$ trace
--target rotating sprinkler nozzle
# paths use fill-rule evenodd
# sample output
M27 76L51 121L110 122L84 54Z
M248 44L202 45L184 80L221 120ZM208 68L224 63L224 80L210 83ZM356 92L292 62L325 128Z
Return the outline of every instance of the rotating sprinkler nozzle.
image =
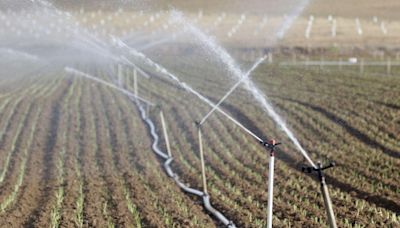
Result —
M323 167L318 162L318 167L316 168L310 166L306 166L302 167L302 172L308 173L312 173L314 171L318 172L320 178L320 180L322 176L323 178L323 174L322 170L323 170L334 167L335 165L336 167L336 163L334 162L330 162L329 164Z
M283 144L279 142L278 143L274 140L276 139L272 139L268 141L260 141L260 143L268 149L269 149L271 153L274 153L275 151L275 147L278 147L276 146Z

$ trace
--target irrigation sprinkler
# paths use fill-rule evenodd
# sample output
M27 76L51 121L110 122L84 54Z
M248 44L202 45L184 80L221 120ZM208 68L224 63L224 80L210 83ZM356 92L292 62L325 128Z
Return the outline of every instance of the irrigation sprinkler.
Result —
M268 190L268 195L267 218L267 227L272 228L273 204L273 194L274 172L275 150L275 147L282 143L278 143L273 139L269 141L265 141L253 134L251 135L256 138L270 153L269 167ZM207 195L206 180L204 162L204 156L203 151L201 130L201 126L214 111L218 109L222 102L226 100L228 96L232 94L235 89L246 79L247 79L249 75L254 69L257 66L263 61L267 58L265 56L258 61L257 61L251 69L229 90L211 110L205 115L201 121L196 123L198 127L199 143L201 161L202 169L202 174L204 191ZM249 130L243 127L247 132L251 132Z
M307 25L305 33L305 38L308 39L310 38L310 34L312 29L314 18L314 16L312 15L310 15Z
M359 18L356 18L355 20L356 26L356 30L359 36L360 34L360 36L363 35L363 31L361 27L361 24Z
M267 228L272 228L273 205L273 193L274 175L274 171L275 151L275 147L281 144L282 143L278 143L273 139L268 142L262 142L262 143L266 148L270 150L269 170L268 187L268 196L267 215Z
M331 200L323 171L324 170L335 166L335 162L332 162L328 165L323 167L319 161L316 168L314 167L302 167L302 171L306 173L312 173L313 171L317 173L318 174L318 178L320 182L320 187L323 197L325 207L328 218L328 220L330 228L337 228L336 221Z
M337 29L337 24L336 19L332 19L331 35L332 37L336 37L337 31L336 33Z
M385 23L382 21L380 26L381 30L384 35L387 35L388 32L386 26L385 28Z

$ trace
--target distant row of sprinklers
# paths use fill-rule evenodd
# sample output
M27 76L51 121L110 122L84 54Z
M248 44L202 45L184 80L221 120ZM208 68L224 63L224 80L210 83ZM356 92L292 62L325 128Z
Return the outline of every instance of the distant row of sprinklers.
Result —
M388 30L386 22L384 20L380 20L377 16L374 16L371 21L365 20L365 23L370 23L372 22L374 26L379 27L379 28L381 32L384 36L388 35ZM333 38L337 36L337 18L331 15L327 16L328 26L330 26L331 36ZM314 24L316 19L315 19L314 15L310 15L305 30L304 36L306 39L310 39L313 27ZM360 18L358 18L358 17L354 19L354 24L355 28L354 30L357 35L362 36L364 35L364 32ZM325 19L320 18L318 20L322 21Z
M94 35L103 36L110 34L119 34L126 36L137 31L149 29L152 35L171 29L171 21L164 19L169 16L168 11L161 10L154 12L137 11L133 12L128 12L121 8L112 12L104 12L101 10L85 12L84 8L72 14L75 17L77 25L84 25L83 27L91 30ZM62 24L65 22L61 19L46 21L48 23L43 23L43 14L40 10L32 11L0 11L0 21L4 26L0 26L0 34L6 34L10 32L18 36L29 34L33 34L34 39L58 33L62 33L69 37L66 26ZM235 16L239 19L225 32L225 39L233 39L246 25L246 21L253 30L253 37L263 37L263 32L274 24L267 24L271 18L266 15L260 15L261 17L256 24L254 20L249 19L249 14L243 13ZM208 32L212 32L216 30L220 31L219 27L227 18L227 12L220 13L212 22L200 21L204 16L204 12L200 10L197 14L191 16L193 23L202 24ZM354 18L354 32L360 36L364 35L363 23L367 23L378 26L383 36L390 34L386 22L375 15L370 22L359 18ZM323 18L316 18L312 15L310 15L304 31L304 38L311 39L316 20L323 21ZM330 27L331 37L336 38L339 24L338 19L330 14L327 18ZM230 15L228 20L235 20ZM282 18L284 21L285 15Z
M312 56L310 59L310 56L298 55L294 52L290 56L288 61L280 61L278 65L285 66L301 66L307 69L312 67L316 67L321 70L328 69L335 69L341 71L347 71L355 73L359 73L361 75L372 73L373 74L378 74L373 72L378 71L380 75L387 75L389 76L394 74L396 70L400 68L400 53L396 53L396 57L394 59L390 56L386 57L387 58L381 57L380 59L375 55L370 56L366 55L345 57L334 57L328 56L326 57L322 56L318 57Z

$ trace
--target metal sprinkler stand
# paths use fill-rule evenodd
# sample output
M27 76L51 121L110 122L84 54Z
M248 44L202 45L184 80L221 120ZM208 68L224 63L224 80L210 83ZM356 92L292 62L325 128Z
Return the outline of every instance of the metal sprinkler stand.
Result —
M273 139L267 142L265 141L260 141L260 143L268 149L269 149L270 155L269 168L268 189L268 196L267 215L267 228L272 228L272 224L273 206L273 194L274 174L274 167L275 151L275 147L281 144L282 143L278 143Z
M332 162L328 165L324 167L322 167L321 162L318 162L317 167L318 168L310 167L302 167L302 171L306 173L311 173L314 171L318 173L318 178L320 182L320 187L323 197L324 203L326 210L328 218L328 220L330 228L337 228L336 221L333 209L332 203L326 183L324 173L323 175L323 170L336 166L334 162Z

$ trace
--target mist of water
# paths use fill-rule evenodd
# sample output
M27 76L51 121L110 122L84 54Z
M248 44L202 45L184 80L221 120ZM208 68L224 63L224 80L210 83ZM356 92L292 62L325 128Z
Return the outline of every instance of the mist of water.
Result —
M286 17L276 33L276 37L279 39L282 39L286 33L291 27L295 21L300 15L304 10L309 3L309 0L300 0L302 1L298 1L296 6L295 8L290 14L286 15Z
M28 50L44 50L52 53L37 53L25 52L25 50L12 49L16 53L26 53L20 57L29 57L36 58L32 56L45 57L50 60L56 56L60 57L77 62L73 57L80 57L79 53L85 53L86 58L90 52L90 61L97 58L108 59L114 62L122 62L127 63L127 59L115 54L113 43L120 45L124 43L121 40L112 36L112 42L105 41L95 36L86 30L80 27L79 22L75 21L69 13L60 10L53 6L50 2L43 0L31 0L32 4L39 7L41 15L37 16L37 21L32 21L29 17L23 18L24 12L18 14L16 20L13 20L14 25L20 25L19 30L23 31L27 27L32 27L38 30L27 36L21 38L18 33L5 34L0 40L11 40L15 39L30 44L32 49L28 46ZM241 80L246 77L243 82L246 88L255 98L269 115L286 134L311 165L315 166L302 146L283 120L268 101L266 97L257 87L252 81L247 78L233 58L228 53L224 48L219 45L214 39L207 35L200 29L184 18L183 14L176 10L172 10L170 18L172 23L183 25L184 30L191 33L205 51L211 55L216 57L226 66L226 70L237 80ZM156 69L169 76L183 87L195 95L198 93L164 68L150 60L141 53L131 48L130 53L137 57L142 57L148 64L153 65ZM277 33L277 37L283 36L294 20L299 15L306 5L309 0L303 0L295 10L295 11L286 18L281 28ZM51 31L45 24L50 21L58 21L53 26L63 28L58 32ZM58 49L62 49L63 53L57 53L58 50L49 51L55 47ZM69 52L65 52L65 47L71 47L74 49ZM44 44L46 48L41 48Z
M224 63L227 69L236 80L239 80L245 76L245 75L230 54L211 37L207 35L200 29L191 23L184 16L182 12L175 10L173 10L170 17L173 22L183 26L186 31L191 33L195 39L199 42L204 50L210 52ZM302 146L294 134L288 127L286 123L275 110L268 100L267 100L266 96L247 76L243 83L244 83L245 87L254 97L261 105L262 107L267 113L283 131L293 143L296 147L310 164L314 167L316 167L314 163L311 159L306 151ZM288 29L283 29L281 33L282 33ZM287 24L291 21L289 20Z
M40 61L40 58L37 56L26 52L13 49L9 48L0 48L0 54L3 53L8 55L9 56L21 57L31 61Z

